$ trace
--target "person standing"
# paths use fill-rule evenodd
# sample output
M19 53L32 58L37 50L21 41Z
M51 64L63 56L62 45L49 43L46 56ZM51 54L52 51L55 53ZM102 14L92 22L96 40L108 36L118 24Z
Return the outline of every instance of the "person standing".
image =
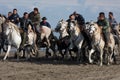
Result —
M13 9L13 13L12 14L9 18L10 21L17 25L19 24L19 16L17 12L17 9Z
M40 20L40 13L38 9L39 8L34 8L34 12L33 10L30 14L29 12L29 18L32 22L36 33L39 33Z

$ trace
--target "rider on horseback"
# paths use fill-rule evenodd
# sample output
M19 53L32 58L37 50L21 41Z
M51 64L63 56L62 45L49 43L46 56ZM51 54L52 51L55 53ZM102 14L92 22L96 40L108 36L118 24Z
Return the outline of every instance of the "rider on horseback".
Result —
M105 16L104 12L100 12L99 14L98 21L97 22L98 26L102 28L102 31L105 42L105 46L108 46L108 44L110 41L110 28L109 23L105 17Z
M13 13L12 14L8 19L15 24L18 25L19 21L19 16L17 12L17 9L13 9Z
M118 24L114 17L112 12L109 12L109 20L108 18L110 26L114 34L118 36L119 38L119 34L117 28Z
M84 41L84 45L83 46L85 45L85 41L86 42L90 50L92 48L89 36L88 35L85 28L85 21L84 17L80 14L79 15L76 11L74 12L73 13L74 17L75 15L75 21L76 19L79 25L79 27L85 39Z
M40 22L41 27L42 26L46 26L50 28L51 28L51 25L47 22L47 18L45 17L43 17L42 20L42 22Z
M40 12L39 12L38 8L34 8L34 12L33 10L29 15L29 18L32 22L36 33L39 33L40 20L41 20L40 16Z
M33 27L33 25L31 21L28 17L28 13L26 11L23 15L23 16L20 20L20 28L21 28L23 32L21 34L22 41L21 46L21 48L23 48L25 43L26 43L26 38L28 30L28 26L31 25L32 26L32 30L34 30Z
M75 11L76 12L73 12L74 17L75 15L75 20L77 20L77 21L80 26L84 26L85 24L85 20L81 14L79 14Z

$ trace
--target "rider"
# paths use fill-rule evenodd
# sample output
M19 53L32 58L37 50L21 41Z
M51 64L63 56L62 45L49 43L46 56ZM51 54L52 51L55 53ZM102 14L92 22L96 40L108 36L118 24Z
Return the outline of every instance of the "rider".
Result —
M75 15L75 20L77 20L77 21L80 26L84 26L85 24L85 20L81 14L79 14L75 11L76 12L73 12L74 17Z
M32 21L28 18L28 15L30 15L26 12L24 12L23 16L20 20L20 27L23 31L23 33L21 33L22 42L21 45L22 49L26 41L26 37L28 29L28 25L31 25L33 30L34 30L33 27Z
M12 12L8 12L8 20L12 14Z
M105 16L104 12L100 12L99 15L97 23L100 28L101 26L102 30L103 36L105 40L105 46L108 46L108 44L110 41L110 29L108 28L110 28L108 20L105 18Z
M37 33L39 33L40 20L40 13L38 9L39 8L34 8L34 12L33 10L29 15L29 18L32 22L34 26L36 34Z
M118 31L116 27L118 26L118 24L114 17L112 12L109 12L109 18L108 18L110 26L114 34L118 36L119 38L119 34Z
M87 42L89 49L91 49L92 48L90 40L90 38L87 33L85 27L85 21L84 17L80 14L79 15L76 11L74 12L73 13L74 17L75 15L75 20L77 20L79 27L85 39L84 41ZM85 44L85 43L84 42L84 44Z
M47 18L45 17L42 18L42 22L40 22L41 27L42 26L48 26L46 27L51 28L51 25L47 22Z
M19 21L19 16L17 12L17 9L13 9L13 13L12 14L9 18L9 20L17 25L18 25Z

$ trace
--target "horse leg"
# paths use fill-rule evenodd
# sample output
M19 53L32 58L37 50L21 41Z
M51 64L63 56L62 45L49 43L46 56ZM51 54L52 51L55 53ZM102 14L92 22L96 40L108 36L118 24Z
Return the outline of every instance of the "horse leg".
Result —
M71 50L69 50L69 53L72 60L75 58L73 56Z
M93 63L93 60L91 58L92 54L96 51L93 49L92 48L89 52L89 63Z
M116 60L116 56L114 48L113 51L113 57L112 55L114 63L117 64Z
M50 54L49 49L47 46L46 51L46 57L47 59L50 55L51 57L51 52Z
M114 55L113 51L115 51L111 48L107 49L109 50L110 58L110 60L109 60L111 64L113 61L113 53Z
M54 59L57 57L56 52L55 46L51 46L52 52L53 50L53 55Z
M59 52L61 55L64 60L64 53L63 55L62 50L59 50Z
M4 60L6 60L7 56L8 56L11 48L11 45L8 45L8 48L6 53L3 59Z
M16 53L17 55L17 61L19 61L19 48L18 48Z
M104 65L103 64L103 49L100 49L100 66Z
M69 57L69 53L68 55L69 49L65 49L65 52L64 53L67 60Z
M47 39L48 47L52 46L50 44L50 43L49 39Z

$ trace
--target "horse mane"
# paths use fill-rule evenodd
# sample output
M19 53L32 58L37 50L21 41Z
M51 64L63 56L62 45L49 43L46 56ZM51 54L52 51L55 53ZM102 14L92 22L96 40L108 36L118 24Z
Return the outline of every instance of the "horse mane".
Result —
M20 32L18 26L11 22L9 22L10 25L14 27L14 29L18 32Z
M99 26L98 25L95 21L94 23L97 29L97 33L101 33L99 34L101 35L103 40L104 40L102 30L103 29Z
M74 21L75 23L74 22L76 29L79 34L81 31L80 27L83 27L79 25L77 21Z

